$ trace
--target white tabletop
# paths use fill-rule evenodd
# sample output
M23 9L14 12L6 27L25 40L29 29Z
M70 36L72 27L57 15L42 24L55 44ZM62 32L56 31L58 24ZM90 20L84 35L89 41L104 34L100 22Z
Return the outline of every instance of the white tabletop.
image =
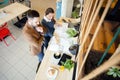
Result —
M57 69L58 71L58 73L55 79L51 79L54 80L72 80L73 71L73 67L70 71L66 69L64 71L60 71L59 69L60 65L59 67L58 63L60 59L56 59L53 57L54 53L58 51L59 47L56 43L55 38L55 36L53 36L49 44L47 51L46 50L45 55L39 69L37 74L35 80L51 80L47 75L47 71L51 66ZM55 30L56 33L58 33L58 35L62 41L61 41L60 39L60 44L64 49L63 48L63 53L66 53L71 56L73 55L69 53L68 49L65 48L67 48L71 45L71 41L73 41L73 45L75 40L71 40L73 39L69 40L71 39L67 37L69 36L67 36L65 30L66 32L67 26L68 25L64 24L63 25L60 29L60 27ZM64 34L64 36L60 36L63 34ZM67 41L63 42L65 39Z
M20 3L14 2L16 3L13 3L5 7L0 9L0 25L4 24L6 22L11 21L9 20L13 19L23 13L29 10L31 8L24 6L26 5L24 5ZM6 13L3 13L4 10Z

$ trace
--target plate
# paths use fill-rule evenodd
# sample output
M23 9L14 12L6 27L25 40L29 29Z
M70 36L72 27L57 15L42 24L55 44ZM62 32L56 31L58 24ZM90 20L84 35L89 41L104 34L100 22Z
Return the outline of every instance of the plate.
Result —
M47 76L49 80L55 80L56 77L58 73L58 70L52 67L49 67L47 70Z

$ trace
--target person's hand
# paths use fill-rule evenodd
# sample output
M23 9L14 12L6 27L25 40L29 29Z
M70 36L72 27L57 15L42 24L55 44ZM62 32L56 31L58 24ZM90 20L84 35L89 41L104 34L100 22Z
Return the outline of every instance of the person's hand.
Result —
M57 23L53 26L58 27L62 27L62 24Z
M41 33L43 33L43 28L41 27L36 27L36 30Z

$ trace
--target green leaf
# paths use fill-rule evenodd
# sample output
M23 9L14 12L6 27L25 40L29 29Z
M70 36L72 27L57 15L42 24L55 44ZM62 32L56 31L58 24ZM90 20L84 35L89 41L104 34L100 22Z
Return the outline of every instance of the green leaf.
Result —
M114 78L118 76L117 75L115 72L113 75Z
M79 12L78 14L77 10L74 10L72 13L72 17L75 18L79 17Z
M70 37L74 37L77 33L77 31L72 28L69 28L66 32Z
M117 74L118 77L120 77L120 74Z
M62 61L61 60L61 64L64 66L65 63Z
M120 74L120 71L118 71L118 74Z
M107 73L107 75L112 75L114 78L118 76L119 78L120 76L120 69L115 67L111 67Z
M115 73L111 71L110 73L110 71L106 73L108 74L106 75L113 75Z
M71 69L74 65L74 63L71 59L67 59L64 64L64 67L69 70L71 70Z
M113 68L110 68L109 71L113 71Z

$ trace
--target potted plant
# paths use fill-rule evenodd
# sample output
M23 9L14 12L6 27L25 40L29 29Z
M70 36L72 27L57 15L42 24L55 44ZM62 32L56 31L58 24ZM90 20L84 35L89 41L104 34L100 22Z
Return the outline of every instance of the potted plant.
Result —
M85 64L84 71L84 75L87 75L92 71L98 67L97 65L102 55L103 55L102 52L99 52L91 50L89 53L88 57ZM120 77L116 76L117 77L109 76L107 73L110 71L106 71L97 76L90 80L120 80ZM111 72L110 73L111 75L115 74L114 75L118 74L118 70L112 69L113 70L110 69ZM103 62L107 61L111 56L113 54L108 53ZM118 65L120 65L119 63ZM116 72L117 72L117 73L116 74Z
M114 78L119 77L120 77L120 69L115 67L112 67L108 70L107 75L110 75L114 77Z
M74 28L68 28L66 32L69 36L70 37L75 37L79 34L78 33Z
M61 65L65 67L64 68L69 70L70 71L74 66L74 62L70 59L68 59L64 62L60 62L63 64Z
M78 53L79 45L77 44L72 44L69 48L70 53L74 55L76 55Z

